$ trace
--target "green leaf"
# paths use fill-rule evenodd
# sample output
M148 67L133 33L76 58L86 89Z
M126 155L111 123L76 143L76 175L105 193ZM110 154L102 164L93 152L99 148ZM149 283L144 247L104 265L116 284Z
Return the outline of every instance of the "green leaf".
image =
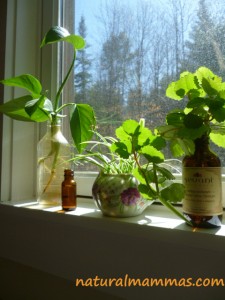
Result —
M31 117L35 112L36 111L38 111L36 110L40 108L39 107L43 106L45 99L45 98L46 97L42 96L38 99L33 99L29 101L25 104L25 110L27 114Z
M179 157L185 154L185 155L189 155L194 153L195 147L194 141L189 139L181 139L177 138L179 139L172 140L170 144L170 148L172 153L174 157Z
M131 140L131 138L124 130L122 126L118 127L115 131L116 137L122 141Z
M204 90L209 96L213 96L218 94L217 88L219 90L221 85L221 81L219 85L217 85L216 86L215 81L209 79L207 80L206 78L202 78L202 86Z
M220 122L222 123L217 124L219 123L214 123L214 126L211 127L211 133L225 135L225 122Z
M145 178L143 172L145 173L146 169L145 171L143 168L141 172L140 168L136 167L138 168L133 169L133 172L132 173L135 177L140 183L144 184L146 183Z
M193 128L195 129L201 127L203 125L203 121L202 118L197 115L190 113L187 115L185 115L183 121L184 119L184 125L188 128Z
M211 112L213 117L217 122L221 122L225 121L225 108L221 108L217 109L211 109Z
M72 44L75 50L79 50L85 47L85 43L84 39L80 36L74 35L69 33L65 28L58 26L54 26L48 31L42 41L41 46L42 47L45 45L54 43L62 41L68 42L68 43Z
M0 106L0 112L3 113L9 117L13 118L13 119L21 121L25 121L29 122L33 121L29 115L26 112L24 108L25 108L26 103L32 100L32 96L28 95L14 99L11 100L1 105Z
M178 139L174 140L172 140L170 144L170 148L171 152L174 157L179 157L185 154L185 150L184 152L183 148L178 141Z
M202 85L202 81L203 79L214 78L216 75L209 69L205 67L200 67L196 70L195 74L198 80L198 82L201 86Z
M148 142L152 142L154 141L156 137L152 134L151 130L145 127L141 127L143 128L140 128L140 131L137 137L138 141L138 145L140 146L144 146L145 145L150 143Z
M146 199L151 200L152 200L156 199L157 195L157 194L153 189L148 186L144 184L139 184L138 189L142 196L143 197Z
M167 113L166 120L168 125L179 126L182 124L183 124L183 119L185 115L183 111L174 111L176 112L172 112L168 114Z
M171 172L167 169L163 167L159 166L156 166L156 168L157 172L162 173L160 174L168 180L174 180L175 178Z
M38 79L29 74L24 74L19 76L7 79L0 81L2 83L5 85L10 86L16 87L23 88L30 92L33 96L36 96L41 94L42 88L41 84Z
M70 127L73 140L77 149L80 154L86 146L85 142L91 139L91 138L93 134L93 130L96 124L95 115L93 109L87 104L76 104L73 109L71 113L70 122Z
M203 106L207 105L207 107L209 103L209 99L200 97L195 97L197 98L194 98L188 101L188 102L186 107L189 108L200 108L198 107Z
M70 34L67 29L64 28L59 26L54 26L48 31L42 41L41 46L41 47L47 44L53 43L61 40L61 39L66 37L70 35Z
M30 116L33 121L38 122L43 122L49 119L50 119L50 112L45 110L45 108L50 106L49 104L50 100L46 99L45 96L42 96L38 99L33 99L29 101L25 104L25 109L26 113ZM46 101L48 104L45 105Z
M121 157L125 159L128 159L131 153L131 145L128 146L130 146L129 149L130 147L129 151L128 148L126 144L122 142L116 142L112 144L110 148L112 152L116 153Z
M164 157L163 153L159 151L152 146L148 145L149 146L144 146L141 150L141 154L145 155L143 156L149 161L147 162L160 163L164 161Z
M42 109L48 113L52 113L53 112L53 108L52 103L49 99L45 98L44 104L42 108ZM57 115L59 115L58 113Z
M185 194L185 190L183 185L178 183L174 183L160 191L160 197L165 201L175 203L182 201L182 198L183 200Z
M219 92L219 96L220 98L225 99L225 83L224 81L221 85L221 90Z
M221 147L225 148L225 139L224 135L214 133L210 133L210 138L213 142L214 143L218 146Z
M223 99L219 97L218 97L214 99L213 99L210 101L208 101L208 107L211 109L219 109L223 107L225 103L225 99Z
M161 126L157 127L157 130L160 135L165 139L170 139L168 140L175 138L177 135L178 129L180 129L175 126L171 125L163 125L165 126Z
M190 90L195 89L197 88L195 83L194 80L194 74L187 72L183 72L185 73L181 74L180 78L178 81L174 82L171 83L168 87L166 91L166 96L175 100L181 100Z
M181 139L189 139L194 140L201 137L201 136L209 130L209 127L205 125L200 126L202 127L194 128L186 128L188 127L181 128L178 132L178 137Z
M153 169L149 169L141 168L143 169L137 168L135 168L133 172L133 174L140 183L145 184L146 184L146 181L151 184L152 183L156 183L157 181L157 177L154 172Z
M159 150L163 149L166 145L166 143L165 139L160 136L154 136L150 143L151 145L152 146L158 150Z
M122 125L122 127L127 134L130 135L134 135L140 127L139 123L137 121L133 120L126 120Z

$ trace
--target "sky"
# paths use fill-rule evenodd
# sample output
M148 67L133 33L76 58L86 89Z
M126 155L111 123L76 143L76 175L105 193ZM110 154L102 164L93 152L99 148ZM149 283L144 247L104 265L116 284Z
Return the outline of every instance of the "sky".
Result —
M88 31L88 38L91 44L93 44L96 39L98 35L99 28L97 26L96 22L96 18L99 14L99 7L108 1L113 1L111 0L75 0L75 7L76 9L75 14L75 18L76 34L78 33L77 31L78 25L82 15L85 17L85 21ZM121 4L129 4L129 6L135 5L139 0L114 0L117 1ZM158 5L163 5L165 1L166 0L145 0L143 1L150 2L151 2ZM191 3L192 8L193 7L197 7L198 3L199 0L187 0L185 1ZM216 1L225 1L223 0L213 0Z
M97 26L96 21L96 17L99 16L99 7L105 3L106 2L112 0L76 0L75 3L75 24L76 28L75 29L77 35L77 31L78 25L82 15L85 17L85 21L88 31L88 39L92 45L95 42L98 35L99 28ZM123 3L131 5L135 3L140 0L119 0L117 1L121 4ZM151 0L144 0L147 1L153 1Z

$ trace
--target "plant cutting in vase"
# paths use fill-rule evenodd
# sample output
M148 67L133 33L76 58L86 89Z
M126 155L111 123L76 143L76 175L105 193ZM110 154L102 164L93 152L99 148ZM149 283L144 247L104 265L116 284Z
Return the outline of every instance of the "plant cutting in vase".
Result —
M52 182L53 178L57 176L56 173L57 166L60 162L59 158L62 145L66 143L64 137L61 145L58 138L61 133L56 129L60 120L65 116L61 114L65 107L70 107L70 127L73 140L78 152L81 152L84 148L83 142L90 139L92 135L92 131L95 124L95 118L93 109L88 104L77 104L73 102L62 104L61 101L61 94L70 75L72 73L76 57L77 50L82 50L86 43L82 37L69 33L64 27L55 26L48 31L42 41L41 46L42 47L46 45L61 42L66 42L72 45L74 52L72 61L68 71L58 89L56 93L55 99L49 100L45 91L42 91L42 86L39 80L30 74L25 74L12 78L6 79L1 81L2 84L9 86L21 88L26 90L28 94L18 98L9 101L0 106L0 112L16 120L30 122L49 122L51 127L49 141L48 153L44 155L40 158L38 163L41 167L45 168L44 163L51 157L51 166L46 169L50 169L48 177L40 196L42 198L43 194L46 194Z
M181 201L184 196L184 188L182 184L171 182L175 179L171 172L163 165L164 161L164 156L161 150L165 145L165 141L162 137L154 135L145 125L143 118L139 122L132 120L126 120L120 127L115 130L116 138L107 137L105 138L100 136L100 141L95 142L91 141L94 145L88 152L87 154L82 154L74 158L74 161L81 160L85 160L97 165L101 169L100 176L101 178L101 173L112 175L113 174L131 174L137 179L137 191L135 192L148 201L153 201L157 199L179 217L190 224L190 222L174 207L172 203ZM95 198L106 194L105 190L100 190L97 177L97 186L93 185L93 194ZM103 154L102 149L96 150L96 146L107 146L108 150L107 155ZM120 198L123 200L124 194L120 194ZM128 195L131 190L124 192ZM130 202L127 198L124 202ZM100 191L100 196L96 194Z
M219 158L208 149L209 139L218 146L225 147L225 82L222 82L222 78L216 75L206 67L201 67L193 73L189 72L183 72L180 76L179 80L170 84L167 89L166 94L171 99L185 102L185 108L173 110L167 114L166 119L167 124L159 127L158 128L159 133L166 139L170 141L170 146L172 154L176 157L186 155L183 161L183 182L186 187L186 195L184 201L184 212L194 225L199 227L220 226L220 222L222 218L221 166Z

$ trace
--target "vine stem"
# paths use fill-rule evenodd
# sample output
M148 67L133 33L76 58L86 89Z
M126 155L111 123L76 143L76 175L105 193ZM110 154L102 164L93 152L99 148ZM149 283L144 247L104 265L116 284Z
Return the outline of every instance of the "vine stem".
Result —
M73 58L72 63L63 81L56 95L54 106L54 112L58 112L56 111L59 109L58 105L59 107L59 102L60 96L64 87L73 68L75 63L76 57L76 51L74 51L74 55Z
M50 169L49 167L50 172L48 180L46 184L41 193L41 195L44 195L46 193L50 186L55 175L56 171L56 166L58 162L58 160L61 144L59 141L54 141L54 134L56 134L55 129L54 130L55 124L53 123L51 123L50 127L50 132L51 138L50 136L51 142L51 144L49 153L44 157L40 159L38 164L42 164L44 163L46 159L50 158L51 156L53 157L51 165Z
M153 169L155 182L156 190L155 192L157 193L155 199L155 200L158 198L162 204L175 214L180 218L185 221L188 225L192 226L192 223L181 213L168 201L166 201L160 197L159 184L158 186L157 172L155 164L153 162ZM148 179L139 162L138 157L136 152L134 150L134 158L139 169L139 170L142 174L148 187L152 192L153 190L149 183Z
M52 148L52 152L55 153L54 156L53 162L52 164L50 176L48 181L42 193L43 194L45 193L51 184L52 181L56 172L56 166L59 154L60 148L60 143L58 142L52 142L52 146L51 147L55 149L53 150Z

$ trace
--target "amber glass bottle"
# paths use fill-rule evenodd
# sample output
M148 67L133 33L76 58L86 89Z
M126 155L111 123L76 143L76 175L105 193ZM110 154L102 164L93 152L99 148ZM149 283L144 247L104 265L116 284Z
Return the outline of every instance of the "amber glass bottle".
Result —
M185 198L183 201L183 210L184 214L192 223L196 227L203 227L207 228L214 227L220 227L221 225L223 211L222 204L222 191L221 168L220 160L209 148L209 139L207 135L203 135L202 137L195 140L195 153L191 156L186 156L183 160L183 183L185 186Z
M62 183L61 193L62 199L62 209L66 211L70 211L75 210L77 205L76 198L76 183L74 179L74 173L72 170L68 169L67 169L65 170L64 171L64 180Z

